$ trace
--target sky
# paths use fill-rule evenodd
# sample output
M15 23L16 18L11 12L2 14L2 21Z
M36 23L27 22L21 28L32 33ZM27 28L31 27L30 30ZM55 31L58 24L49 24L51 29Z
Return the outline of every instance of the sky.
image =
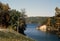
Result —
M15 9L19 11L21 11L21 9L25 8L26 12L26 15L30 17L31 16L54 16L55 14L55 8L58 7L60 8L60 0L0 0L0 2L7 4L8 3L11 9Z

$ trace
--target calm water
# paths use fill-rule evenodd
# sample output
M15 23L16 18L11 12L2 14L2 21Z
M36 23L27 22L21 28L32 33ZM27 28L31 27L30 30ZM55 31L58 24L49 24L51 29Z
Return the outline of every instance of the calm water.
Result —
M25 32L27 36L38 41L60 41L60 39L58 39L58 37L56 35L44 32L34 29L37 27L37 24L27 24L27 28Z

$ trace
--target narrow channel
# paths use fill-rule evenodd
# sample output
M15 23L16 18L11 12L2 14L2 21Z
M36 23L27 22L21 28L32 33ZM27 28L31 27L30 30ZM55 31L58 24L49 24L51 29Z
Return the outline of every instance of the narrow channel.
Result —
M25 32L25 34L29 37L38 41L60 41L60 39L54 34L43 32L39 30L36 30L36 27L39 25L35 24L27 24L27 28Z

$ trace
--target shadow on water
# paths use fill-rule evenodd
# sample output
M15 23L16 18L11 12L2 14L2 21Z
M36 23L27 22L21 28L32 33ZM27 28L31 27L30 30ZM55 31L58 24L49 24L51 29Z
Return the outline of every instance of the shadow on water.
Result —
M58 39L58 37L56 35L44 32L40 31L41 30L36 30L37 24L27 24L27 28L25 32L27 36L38 41L60 41L60 39Z

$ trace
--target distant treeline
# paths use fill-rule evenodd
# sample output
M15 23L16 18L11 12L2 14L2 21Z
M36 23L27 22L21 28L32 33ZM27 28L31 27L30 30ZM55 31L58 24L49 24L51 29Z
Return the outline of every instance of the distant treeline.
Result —
M46 22L48 18L49 17L30 17L26 18L26 23L33 23L42 24Z

